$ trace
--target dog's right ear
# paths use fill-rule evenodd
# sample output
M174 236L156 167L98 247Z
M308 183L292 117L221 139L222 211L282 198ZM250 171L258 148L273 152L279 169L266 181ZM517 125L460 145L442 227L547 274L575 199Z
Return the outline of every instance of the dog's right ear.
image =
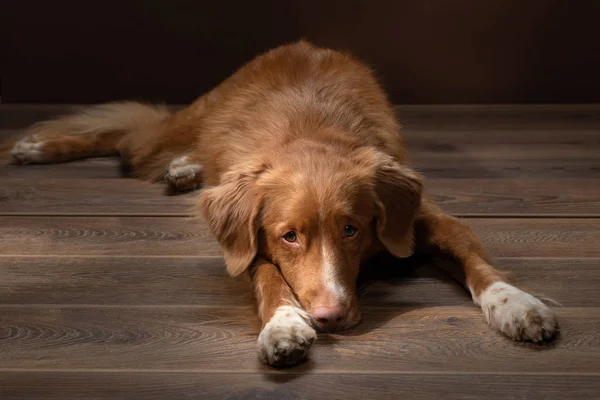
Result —
M220 185L202 190L199 196L199 205L203 215L208 222L211 232L218 240L223 249L228 273L232 276L237 276L246 270L252 263L258 251L257 236L259 227L258 219L262 203L262 196L256 185L257 173L235 173L225 177Z

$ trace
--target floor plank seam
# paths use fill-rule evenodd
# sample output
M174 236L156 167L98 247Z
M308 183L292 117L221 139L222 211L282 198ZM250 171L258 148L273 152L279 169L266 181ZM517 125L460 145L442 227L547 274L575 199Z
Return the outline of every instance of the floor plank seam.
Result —
M138 305L134 304L129 305L125 304L0 304L0 309L84 309L88 308L92 309L208 309L206 310L225 309L247 310L255 308L252 302L242 306L232 305L223 306L221 305L175 304L142 304ZM428 310L432 312L436 311L441 312L454 312L458 309L467 310L471 312L480 313L481 309L469 301L469 299L464 300L470 302L463 305L449 305L445 306L437 305L412 305L408 302L403 306L364 306L360 308L365 311L401 311L405 310L416 311ZM578 310L582 310L600 313L600 307L594 306L587 307L567 306L554 306L555 309L566 314Z
M198 260L212 259L222 261L224 260L222 256L212 255L145 255L125 254L121 255L103 254L31 254L9 253L0 254L0 259L5 258L72 258L76 259L80 258L84 259L103 258L125 259L129 258L150 259L200 259ZM516 256L508 257L504 256L494 257L494 260L500 261L523 260L525 261L530 260L534 261L538 260L542 261L546 260L551 261L592 261L596 260L600 261L600 257L594 256L582 256L584 257L570 256L561 257L553 256ZM402 261L402 259L397 260Z
M34 258L38 257L45 258L129 258L152 259L212 259L222 261L224 260L222 256L214 255L158 255L136 254L119 255L105 254L28 254L12 253L10 254L0 254L0 258L8 258L12 257L25 258Z
M93 373L125 373L148 374L188 374L241 375L309 375L305 372L290 370L256 369L247 370L219 369L214 370L198 369L130 369L126 368L120 369L92 369L88 368L66 369L51 369L43 368L39 369L23 368L0 368L0 373L67 373L71 374L76 373L80 374ZM327 370L311 371L310 375L386 375L437 376L451 376L455 375L468 376L551 376L579 377L584 376L593 377L600 377L600 372L589 372L585 371L577 372L550 372L500 371L496 372L492 371L424 371L402 370L397 371L383 370L349 370L337 369L335 370Z
M115 258L113 259L126 258L153 259L195 259L202 260L211 259L222 262L224 261L223 256L213 255L157 255L135 254L118 255L106 254L33 254L10 253L0 254L0 259L5 258L54 258L58 259L65 258L80 258L84 259L103 258ZM595 256L583 257L568 256L562 257L550 256L532 257L518 256L508 257L493 257L495 261L525 260L540 260L589 261L600 260L600 257Z
M193 219L198 218L196 215L183 213L95 213L91 212L87 213L56 213L4 212L0 212L0 217L47 217L51 218L80 217L89 217L108 218L112 217L135 218L143 217L146 218L172 218ZM600 219L600 214L520 214L466 213L452 213L449 215L459 218L486 219L486 218L503 219L517 218L526 219Z

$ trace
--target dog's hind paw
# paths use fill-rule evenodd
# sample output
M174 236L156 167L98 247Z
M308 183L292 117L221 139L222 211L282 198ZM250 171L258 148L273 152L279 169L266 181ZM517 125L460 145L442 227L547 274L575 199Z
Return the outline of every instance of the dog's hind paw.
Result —
M307 321L308 317L304 311L297 307L291 306L282 306L277 309L275 313L269 321L264 327L258 338L258 347L259 355L262 361L274 367L281 367L292 366L298 363L304 359L316 338L316 331L311 327Z
M45 142L38 140L34 134L26 137L15 143L11 151L11 155L15 163L25 165L25 164L42 163L48 160L48 156L44 150Z

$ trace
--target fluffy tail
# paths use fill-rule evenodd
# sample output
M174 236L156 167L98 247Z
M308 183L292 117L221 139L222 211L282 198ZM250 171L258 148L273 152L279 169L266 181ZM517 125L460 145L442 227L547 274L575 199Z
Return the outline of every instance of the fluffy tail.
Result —
M116 155L120 153L119 144L126 135L151 130L155 130L169 117L170 113L166 107L146 105L134 102L121 102L104 104L83 108L76 113L37 123L33 125L24 132L26 136L16 143L11 152L13 159L18 163L24 164L31 163L50 163L67 161L83 158Z
M171 114L166 107L160 106L147 105L135 102L117 102L104 104L83 108L74 114L60 117L55 119L34 124L29 130L30 133L38 133L49 132L72 135L95 134L109 132L127 132L138 129L145 126L158 124Z

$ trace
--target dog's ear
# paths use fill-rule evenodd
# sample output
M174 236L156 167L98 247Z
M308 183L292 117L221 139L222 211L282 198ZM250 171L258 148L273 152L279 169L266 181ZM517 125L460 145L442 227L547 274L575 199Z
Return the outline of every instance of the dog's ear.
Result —
M211 232L218 240L223 250L228 273L232 276L237 276L246 270L254 260L258 251L257 236L259 225L259 217L262 201L262 196L256 185L257 173L242 173L240 174L231 174L225 177L220 185L200 191L199 200L199 205L203 215L208 222Z
M414 243L414 220L421 204L422 186L422 178L413 170L385 156L379 161L375 172L375 203L377 207L377 230L378 238L390 253L398 257L407 257L412 254Z

